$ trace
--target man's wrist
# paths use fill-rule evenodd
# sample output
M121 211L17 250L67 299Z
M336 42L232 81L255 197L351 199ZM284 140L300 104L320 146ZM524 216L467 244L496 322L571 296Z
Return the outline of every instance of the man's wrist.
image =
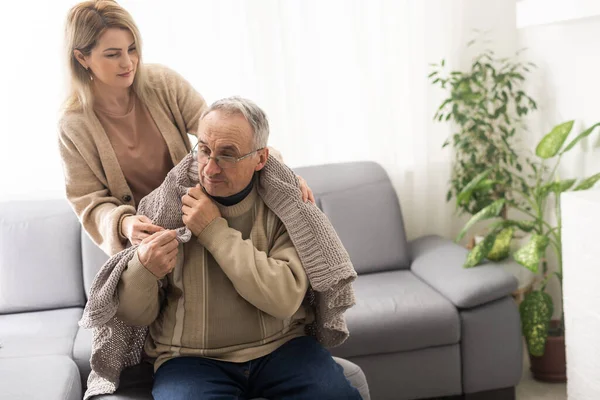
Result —
M198 242L208 249L213 242L219 242L218 238L219 234L229 227L227 221L222 217L216 217L203 229L199 233L197 236Z
M195 236L199 237L205 229L215 221L215 219L219 218L220 217L216 217L207 223L196 229L190 229Z

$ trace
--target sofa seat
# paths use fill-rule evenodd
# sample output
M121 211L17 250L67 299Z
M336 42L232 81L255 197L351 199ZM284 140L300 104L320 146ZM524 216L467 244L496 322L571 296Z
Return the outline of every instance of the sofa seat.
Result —
M356 305L346 313L346 321L351 335L345 343L333 350L334 355L340 357L351 357L407 351L457 344L460 338L460 323L458 311L448 300L408 270L398 270L373 274L359 275L354 284Z
M52 355L63 355L71 357L73 349L73 345L78 329L78 322L82 316L83 308L73 308L0 315L0 358Z
M0 399L7 400L81 400L83 395L77 367L70 357L62 355L49 355L51 356L0 358Z
M93 330L89 329L85 329L80 327L77 333L73 347L73 359L78 367L81 374L82 383L84 387L87 385L87 379L91 371L90 361L93 336Z

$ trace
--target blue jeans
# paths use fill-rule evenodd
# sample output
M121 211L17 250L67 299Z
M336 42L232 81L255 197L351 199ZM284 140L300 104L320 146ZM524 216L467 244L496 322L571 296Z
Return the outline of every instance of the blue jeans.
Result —
M283 399L288 400L318 400L362 399L359 393L345 378L342 367L335 362L329 352L312 337L307 336L291 340L269 355L243 363L226 362L197 357L180 357L172 359L162 364L155 374L152 394L155 400L217 400L250 399L262 397L271 400Z

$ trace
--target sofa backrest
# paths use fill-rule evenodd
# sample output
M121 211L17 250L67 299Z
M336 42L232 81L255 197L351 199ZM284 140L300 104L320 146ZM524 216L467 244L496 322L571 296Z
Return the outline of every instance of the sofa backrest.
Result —
M6 202L0 203L0 314L84 306L95 275L108 258L91 240L82 229L75 215L65 199L54 200ZM359 274L409 268L410 261L399 202L388 176L381 166L372 162L347 163L297 168L295 172L304 177L314 192L318 206L328 216L347 250L356 269Z
M82 256L83 278L83 283L86 295L86 298L89 298L90 290L91 286L96 275L109 258L110 257L97 246L83 229L81 231Z
M85 304L82 275L81 231L80 225L73 211L65 200L45 200L43 201L17 201L0 203L0 314L82 306Z
M385 170L376 162L352 162L345 163L296 168L295 172L304 178L313 191L318 207L327 215L350 256L356 271L360 274L399 269L409 269L410 259L400 206L397 195Z

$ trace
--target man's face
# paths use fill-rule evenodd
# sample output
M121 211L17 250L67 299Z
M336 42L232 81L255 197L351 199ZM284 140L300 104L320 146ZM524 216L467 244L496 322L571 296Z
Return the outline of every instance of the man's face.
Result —
M216 110L206 115L200 122L199 127L198 159L204 154L211 156L225 156L239 158L255 150L252 128L244 116L238 113L231 114ZM263 149L234 164L231 168L221 168L212 157L207 163L199 162L199 172L200 182L209 195L219 197L227 197L241 192L250 182L255 172L263 168L268 156L268 149Z

